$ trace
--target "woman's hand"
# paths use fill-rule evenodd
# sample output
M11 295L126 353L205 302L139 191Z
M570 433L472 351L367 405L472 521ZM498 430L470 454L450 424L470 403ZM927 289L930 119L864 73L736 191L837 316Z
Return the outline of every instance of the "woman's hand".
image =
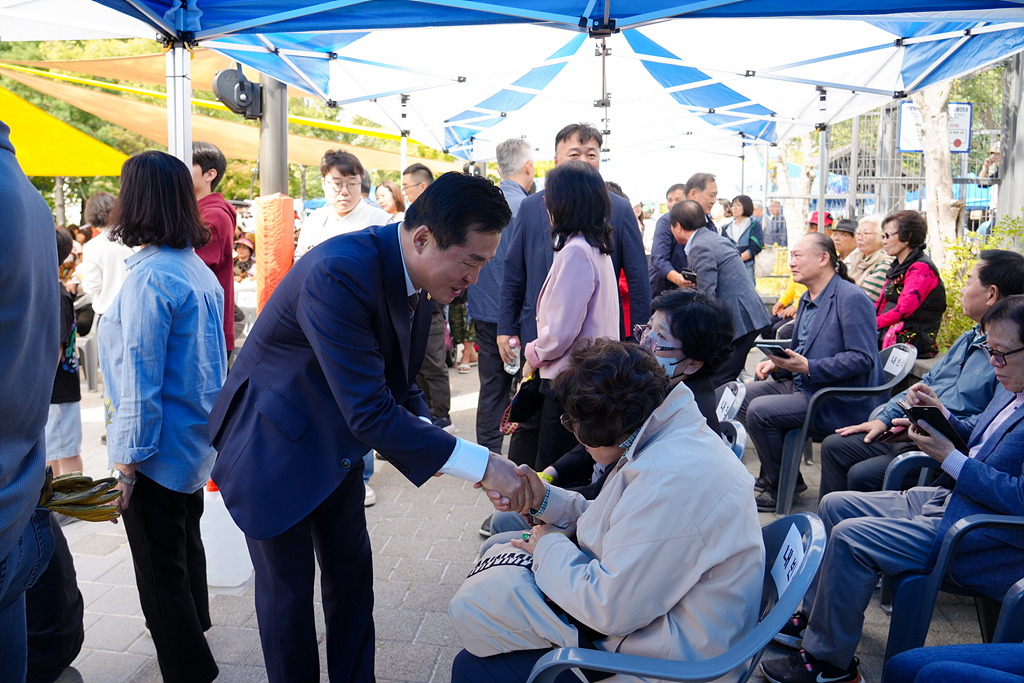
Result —
M777 301L774 305L772 309L772 316L780 316L785 309L786 308L785 304L781 301Z
M547 493L547 486L528 465L523 464L516 467L516 472L525 479L526 497L529 509L537 510L543 503L544 498Z
M116 486L111 490L116 490L121 491L121 496L115 500L121 514L128 509L130 500L135 487L122 481L118 481ZM117 464L116 469L126 476L133 479L137 479L137 465L133 464ZM115 518L110 521L116 524L118 520Z
M742 252L741 256L741 260L745 262L751 260L752 256L749 250L746 250Z
M556 533L565 535L569 535L572 529L563 529L547 523L542 525L534 526L526 536L526 540L514 539L511 542L514 547L528 552L534 555L538 543L541 538L549 534Z
M535 369L526 358L522 358L522 375L523 379L530 377L534 374Z
M795 318L797 311L797 307L795 304L787 307L783 312L782 317L788 319Z

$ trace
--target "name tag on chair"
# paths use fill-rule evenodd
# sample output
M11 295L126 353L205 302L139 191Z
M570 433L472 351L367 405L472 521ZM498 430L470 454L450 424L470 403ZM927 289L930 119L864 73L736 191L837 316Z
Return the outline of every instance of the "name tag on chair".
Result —
M891 375L895 375L901 372L906 364L909 354L907 351L897 348L893 348L884 367L884 372Z
M725 420L729 410L732 406L733 402L735 401L736 395L726 388L716 408L716 414L719 420L720 421Z
M771 573L776 585L779 598L784 594L797 570L804 560L804 547L802 537L794 523L789 531L772 568Z

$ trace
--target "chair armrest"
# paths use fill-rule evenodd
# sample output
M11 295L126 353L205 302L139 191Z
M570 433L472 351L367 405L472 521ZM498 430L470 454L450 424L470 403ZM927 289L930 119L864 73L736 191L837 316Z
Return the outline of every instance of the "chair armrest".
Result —
M990 514L976 514L963 518L952 525L945 535L933 570L930 575L929 583L933 584L936 592L944 579L960 546L968 532L981 528L1004 529L1024 529L1024 517Z
M746 664L751 657L736 662L736 653L731 651L707 660L684 662L579 648L561 648L548 653L535 664L527 683L552 683L561 672L574 668L583 668L596 671L669 681L692 682L713 681Z
M940 463L929 456L919 451L915 451L902 454L894 459L887 467L882 487L882 491L899 490L903 480L907 473L916 468L934 469L940 467Z
M992 642L997 643L1020 643L1024 638L1024 579L1021 579L1008 590L1002 601L1002 605Z
M800 430L799 443L804 444L819 407L822 401L832 395L846 394L872 395L884 393L890 391L899 381L893 381L877 387L826 387L815 392L809 400L805 419Z

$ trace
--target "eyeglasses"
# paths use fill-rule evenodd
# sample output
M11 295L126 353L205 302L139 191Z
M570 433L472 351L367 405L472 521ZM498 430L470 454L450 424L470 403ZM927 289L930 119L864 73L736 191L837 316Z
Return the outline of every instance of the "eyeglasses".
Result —
M1007 363L1006 357L1024 351L1024 346L1015 350L1007 352L1001 352L990 348L987 343L982 343L980 346L990 358L992 358L996 367L1005 367Z
M882 235L882 239L884 240L888 238L894 238L898 237L898 231L896 231L891 233L887 232L883 232Z
M403 192L407 192L407 191L416 187L421 183L415 183L409 185L403 184L401 188Z
M335 179L331 176L324 176L322 179L325 185L329 187L336 192L340 192L344 189L347 188L350 194L354 194L360 192L362 184L361 181L342 182Z
M560 422L565 429L576 435L575 426L576 428L577 421L572 419L568 414L562 414L560 417ZM628 449L636 439L643 425L641 423L624 442L618 445L618 448Z
M635 324L632 329L633 338L644 348L652 352L667 351L681 351L683 347L678 347L666 346L658 343L665 341L659 334L651 329L649 325L643 325Z

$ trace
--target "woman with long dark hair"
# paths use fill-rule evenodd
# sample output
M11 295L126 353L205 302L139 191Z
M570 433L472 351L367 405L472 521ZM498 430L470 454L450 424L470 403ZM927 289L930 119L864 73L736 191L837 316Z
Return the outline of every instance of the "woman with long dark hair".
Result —
M217 453L209 444L208 416L225 378L227 366L223 325L224 295L220 283L195 252L211 238L199 214L190 171L181 161L163 152L148 151L128 159L122 167L120 195L111 220L110 239L140 250L127 259L128 277L105 315L99 334L108 428L107 452L122 495L119 499L132 556L142 609L153 638L163 681L201 683L214 680L219 672L203 633L211 626L207 588L205 551L199 534L204 492Z
M751 277L756 283L755 272L755 257L762 251L765 240L763 230L758 219L753 217L754 208L752 199L745 195L739 195L732 199L730 206L731 221L722 227L721 233L735 243L741 254L742 259Z
M611 201L604 181L595 169L584 162L572 161L558 166L546 176L544 201L551 218L553 247L556 253L551 268L539 295L537 307L538 338L525 346L524 377L529 377L536 368L539 372L544 398L535 470L541 471L577 444L576 438L560 422L561 406L549 384L566 366L572 346L582 338L619 338L618 285L609 254L613 251L612 230L608 221L611 215Z
M881 226L884 250L893 260L888 270L883 291L876 304L877 322L881 349L902 342L913 344L917 348L919 358L931 358L938 353L936 338L946 306L945 289L937 268L923 251L927 233L927 222L917 211L906 210L886 217Z

